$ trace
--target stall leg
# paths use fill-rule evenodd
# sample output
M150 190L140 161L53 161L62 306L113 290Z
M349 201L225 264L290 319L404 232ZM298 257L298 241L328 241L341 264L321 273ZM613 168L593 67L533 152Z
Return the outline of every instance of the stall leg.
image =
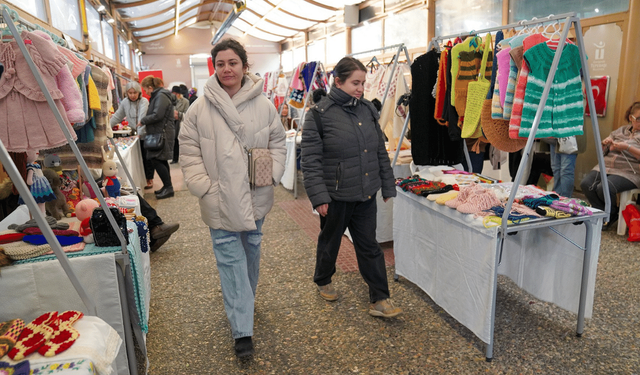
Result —
M501 256L501 251L505 240L500 233L500 240L496 241L495 258L495 262L493 274L493 284L491 312L490 334L489 341L487 344L485 357L487 362L491 362L493 358L494 330L495 324L496 304L497 288L498 268Z
M592 220L585 221L586 235L585 246L580 293L578 314L577 333L576 331L577 337L581 337L583 333L585 324L584 319L586 303L589 275L591 253L592 251L592 244L593 222Z
M137 368L137 363L133 338L127 298L124 277L122 268L119 263L116 267L118 280L119 290L121 298L123 322L125 333L125 342L127 353L129 368L129 375L138 375Z

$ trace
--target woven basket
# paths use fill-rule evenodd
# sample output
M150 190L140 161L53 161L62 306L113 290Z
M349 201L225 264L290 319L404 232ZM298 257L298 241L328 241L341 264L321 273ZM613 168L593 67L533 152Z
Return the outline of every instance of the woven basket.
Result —
M527 140L526 138L520 139L513 139L509 137L509 120L493 119L491 115L492 99L485 99L482 110L481 123L482 131L489 142L496 148L502 151L509 152L515 152L523 149L526 144Z

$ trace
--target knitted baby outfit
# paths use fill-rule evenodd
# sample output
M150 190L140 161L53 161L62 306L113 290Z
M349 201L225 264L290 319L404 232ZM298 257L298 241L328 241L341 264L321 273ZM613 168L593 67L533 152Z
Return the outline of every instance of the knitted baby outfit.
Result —
M15 319L13 320L0 323L0 358L7 354L15 345L19 338L21 333L25 326L23 319Z

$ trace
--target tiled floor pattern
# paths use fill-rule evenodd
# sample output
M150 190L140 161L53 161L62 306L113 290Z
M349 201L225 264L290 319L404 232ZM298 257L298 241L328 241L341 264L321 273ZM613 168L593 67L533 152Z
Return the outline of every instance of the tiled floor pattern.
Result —
M316 241L320 230L320 220L317 214L314 214L309 200L303 197L292 201L281 202L280 206L304 231L313 241ZM351 241L345 236L343 236L341 245L336 264L339 269L344 272L351 272L358 271L357 261L354 247ZM386 266L394 266L394 259L393 248L387 244L382 245L384 253Z

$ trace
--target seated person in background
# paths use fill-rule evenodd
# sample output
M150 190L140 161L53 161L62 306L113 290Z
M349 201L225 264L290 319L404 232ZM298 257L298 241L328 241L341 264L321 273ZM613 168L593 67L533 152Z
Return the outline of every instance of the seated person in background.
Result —
M285 103L284 102L281 106L280 114L280 118L285 130L289 130L292 129L292 119L290 115L289 117L289 106Z
M604 153L604 162L608 181L609 193L611 200L611 209L609 222L602 226L604 230L608 229L617 221L619 210L617 203L617 193L640 188L640 102L634 102L627 110L624 117L629 123L615 130L606 138L602 142ZM605 210L605 201L603 188L598 164L584 178L580 185L583 192L591 205L596 209Z

